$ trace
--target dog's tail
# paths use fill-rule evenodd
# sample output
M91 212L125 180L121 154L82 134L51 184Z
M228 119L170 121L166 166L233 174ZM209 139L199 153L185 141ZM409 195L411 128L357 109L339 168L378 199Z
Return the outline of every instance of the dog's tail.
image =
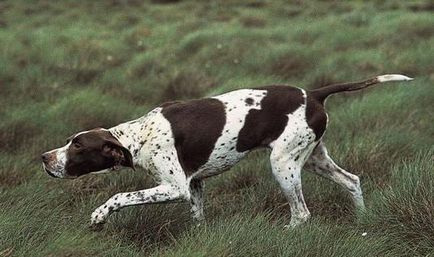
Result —
M362 89L378 83L393 81L409 81L414 79L412 78L398 74L386 74L388 75L383 75L373 78L358 82L352 82L339 84L335 84L324 87L310 91L311 96L312 96L319 101L323 103L328 96L332 94L347 91L353 91Z

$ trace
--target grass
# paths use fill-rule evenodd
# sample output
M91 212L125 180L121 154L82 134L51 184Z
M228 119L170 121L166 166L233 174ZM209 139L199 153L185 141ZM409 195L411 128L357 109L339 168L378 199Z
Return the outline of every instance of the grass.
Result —
M343 256L434 256L434 172L434 128L432 124L434 105L434 53L431 49L434 44L432 5L427 1L345 1L244 1L234 0L221 2L112 0L106 1L17 1L0 1L0 177L0 256ZM271 176L266 150L255 152L227 173L207 180L206 207L207 223L196 228L190 219L188 204L159 205L127 208L113 215L102 232L92 232L87 228L92 211L115 193L146 188L154 184L144 171L122 171L108 175L91 175L72 181L51 179L41 170L39 159L40 153L60 145L74 132L95 127L109 127L142 115L162 101L193 98L217 94L234 89L286 82L305 88L315 88L332 82L356 80L386 73L402 73L416 78L414 82L390 84L352 94L343 94L329 99L327 108L331 119L325 140L335 161L361 178L368 210L357 220L348 196L339 187L308 173L303 173L303 191L313 217L308 223L293 230L284 230L282 226L290 221L289 207Z

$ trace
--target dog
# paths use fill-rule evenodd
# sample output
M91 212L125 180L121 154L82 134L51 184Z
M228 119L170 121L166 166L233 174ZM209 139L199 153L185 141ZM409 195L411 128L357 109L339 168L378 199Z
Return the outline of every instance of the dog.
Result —
M186 101L177 101L165 103L154 109L144 116L108 129L98 128L78 133L69 138L64 146L42 154L43 168L50 176L57 178L76 178L89 173L99 173L117 170L122 167L134 168L138 166L142 167L156 179L158 186L148 189L116 194L95 210L91 216L91 226L97 227L104 223L112 212L128 206L184 200L190 202L192 217L196 222L204 221L203 198L204 179L221 173L231 168L252 150L263 147L271 149L270 160L273 174L290 205L291 217L288 227L294 227L306 221L311 216L302 195L301 170L305 169L333 181L349 192L357 210L364 210L364 203L359 177L341 168L331 159L322 140L329 120L324 105L328 96L339 92L359 90L378 83L393 81L407 81L413 79L403 75L393 74L380 76L359 82L353 82L332 85L313 90L306 90L286 85L274 85L248 89L241 89L208 98Z

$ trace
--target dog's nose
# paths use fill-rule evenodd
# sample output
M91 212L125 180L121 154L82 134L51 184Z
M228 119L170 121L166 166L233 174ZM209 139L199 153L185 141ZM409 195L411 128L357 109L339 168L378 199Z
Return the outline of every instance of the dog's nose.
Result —
M44 163L48 162L49 160L49 154L47 153L45 153L41 155L41 158Z

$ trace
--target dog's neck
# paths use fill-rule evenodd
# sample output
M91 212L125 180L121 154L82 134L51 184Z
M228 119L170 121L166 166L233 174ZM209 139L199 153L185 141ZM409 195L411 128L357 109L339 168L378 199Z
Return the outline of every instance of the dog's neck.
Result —
M123 146L129 150L133 158L133 164L137 164L138 155L143 145L143 138L145 126L144 125L146 121L146 116L127 122L118 125L107 130L123 145Z

